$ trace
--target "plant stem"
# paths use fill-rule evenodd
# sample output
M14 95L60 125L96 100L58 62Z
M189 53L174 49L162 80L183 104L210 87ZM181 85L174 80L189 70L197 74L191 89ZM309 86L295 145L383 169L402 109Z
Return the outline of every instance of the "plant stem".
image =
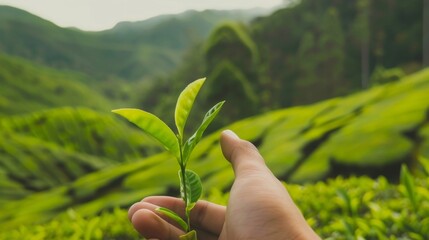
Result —
M186 219L185 219L188 225L188 229L186 229L186 232L189 232L190 230L190 218L188 208L188 194L186 186L186 180L187 182L185 171L186 167L181 165L181 170L180 168L181 176L181 184L183 188L183 200L185 204L185 215Z
M183 193L183 194L182 198L185 204L185 215L186 219L185 219L188 225L186 232L189 232L190 230L190 218L188 210L188 194L186 186L186 164L184 163L183 154L183 148L182 139L179 139L180 157L179 166L180 164L180 172L181 176L180 178L181 182L180 183Z

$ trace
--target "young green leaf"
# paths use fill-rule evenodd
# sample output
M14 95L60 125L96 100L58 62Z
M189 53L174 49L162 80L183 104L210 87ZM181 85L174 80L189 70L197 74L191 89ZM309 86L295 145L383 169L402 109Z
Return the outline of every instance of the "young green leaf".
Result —
M197 234L195 230L193 230L183 235L179 236L179 239L182 240L196 240L197 238Z
M422 156L419 156L418 158L418 162L420 166L420 167L425 175L425 176L429 177L429 159L426 158Z
M189 212L194 206L198 200L201 196L202 192L202 184L199 176L194 172L192 170L186 169L185 172L185 186L181 186L181 195L183 199L185 195L185 190L186 192L186 200L187 212ZM184 182L182 178L182 173L180 169L179 171L179 177L181 181L179 182Z
M401 167L400 178L401 184L405 186L406 192L406 194L410 200L411 203L415 210L416 209L417 209L418 204L417 197L414 180L412 176L409 172L407 167L404 163Z
M221 109L225 101L223 101L218 103L209 110L206 114L201 124L192 137L189 138L185 144L183 154L183 161L186 166L186 164L192 151L201 139L204 132L217 115Z
M143 110L135 109L124 108L122 109L111 110L113 112L120 115L128 120L156 139L163 144L166 149L170 152L178 159L180 159L179 144L177 138L174 133L164 122L154 115Z
M352 202L350 197L346 190L342 188L340 188L336 190L336 192L340 199L343 201L344 205L342 208L343 208L344 214L348 214L352 215L353 213L352 206Z
M188 231L189 227L187 223L176 213L169 209L163 207L159 207L155 209L156 211L161 213L168 217L172 220L176 222L184 231Z
M195 81L191 83L183 90L179 96L176 104L175 113L175 121L179 136L180 136L181 140L183 140L183 134L185 125L193 105L196 97L201 87L204 83L206 78L202 78Z

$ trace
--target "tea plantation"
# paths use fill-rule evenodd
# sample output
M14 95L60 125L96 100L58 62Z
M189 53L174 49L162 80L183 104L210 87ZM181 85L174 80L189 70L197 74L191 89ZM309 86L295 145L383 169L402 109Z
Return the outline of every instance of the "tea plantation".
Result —
M332 99L311 105L279 110L242 120L225 127L233 130L243 138L252 141L258 148L275 175L287 183L287 187L309 222L324 239L426 239L429 234L429 107L429 70L424 70L393 83L377 86L365 91L341 98ZM145 196L157 194L178 195L178 186L176 175L177 170L174 158L166 153L162 153L158 144L134 127L111 115L80 108L61 108L26 115L0 118L0 239L139 239L127 221L125 209ZM225 204L228 190L233 180L233 173L228 163L223 158L218 141L220 130L205 137L191 156L189 168L197 172L202 178L206 199Z

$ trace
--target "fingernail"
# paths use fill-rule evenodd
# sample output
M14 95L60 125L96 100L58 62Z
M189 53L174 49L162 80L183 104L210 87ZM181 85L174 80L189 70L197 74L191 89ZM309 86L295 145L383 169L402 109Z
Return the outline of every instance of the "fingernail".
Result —
M239 139L239 138L233 131L229 130L224 130L223 133L235 139Z

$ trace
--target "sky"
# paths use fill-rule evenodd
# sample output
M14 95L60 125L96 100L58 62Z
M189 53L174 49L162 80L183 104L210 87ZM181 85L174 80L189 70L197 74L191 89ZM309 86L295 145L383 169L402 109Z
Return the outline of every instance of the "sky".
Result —
M234 9L248 9L257 7L268 8L279 6L284 0L0 0L0 5L7 5L19 8L48 20L62 27L76 27L83 30L92 31L97 31L111 28L119 22L124 21L137 21L164 14L180 13L190 9L198 10L213 9L219 9L223 10Z

